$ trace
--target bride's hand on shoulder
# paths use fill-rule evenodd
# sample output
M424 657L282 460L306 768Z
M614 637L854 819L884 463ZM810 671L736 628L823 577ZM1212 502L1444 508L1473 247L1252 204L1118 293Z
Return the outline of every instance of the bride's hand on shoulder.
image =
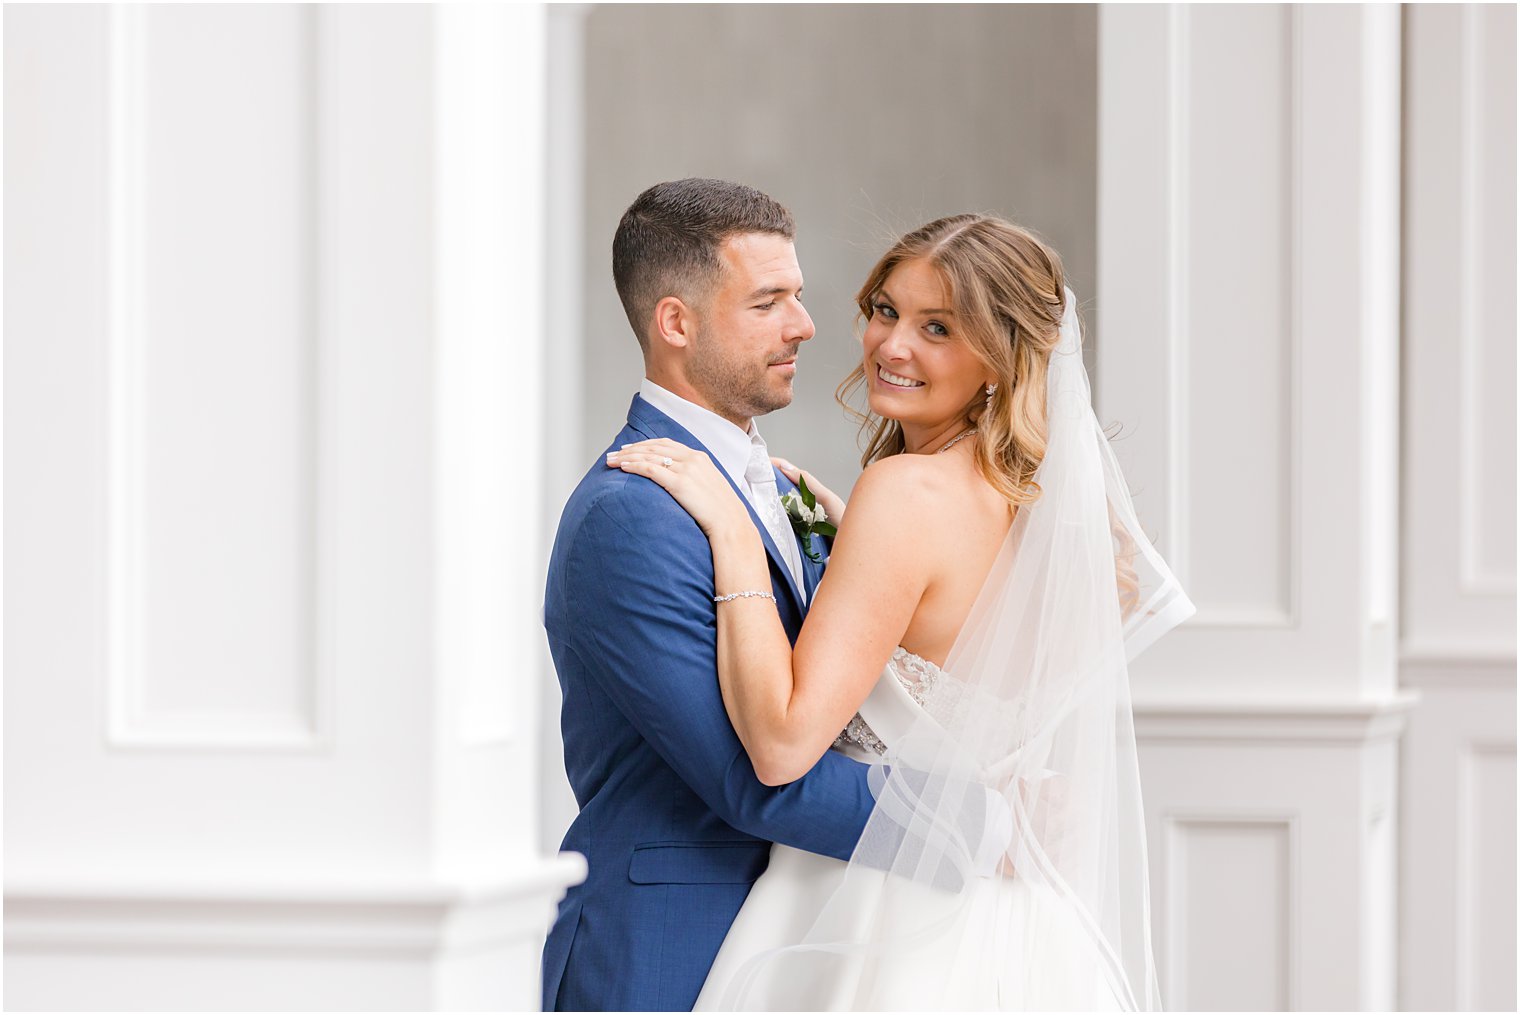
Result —
M731 531L737 526L740 530L753 528L748 512L731 485L706 453L664 437L622 446L619 450L608 454L606 460L608 467L643 476L660 485L690 514L709 538Z
M843 518L846 506L845 500L825 486L810 472L801 469L786 459L772 456L771 461L793 484L800 485L803 481L825 512L827 521L837 526Z

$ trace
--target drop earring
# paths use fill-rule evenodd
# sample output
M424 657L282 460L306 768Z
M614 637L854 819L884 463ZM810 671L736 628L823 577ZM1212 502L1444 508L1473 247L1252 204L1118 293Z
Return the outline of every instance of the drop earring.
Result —
M986 405L990 407L993 397L996 392L998 387L998 383L989 383L986 387Z

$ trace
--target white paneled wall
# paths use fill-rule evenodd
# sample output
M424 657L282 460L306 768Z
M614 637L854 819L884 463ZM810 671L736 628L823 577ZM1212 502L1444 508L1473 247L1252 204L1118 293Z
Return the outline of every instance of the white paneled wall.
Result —
M1165 1001L1172 1010L1252 1010L1375 1009L1392 1007L1395 836L1396 746L1402 717L1345 706L1315 711L1301 704L1242 703L1215 707L1136 705L1150 849L1153 928ZM1316 1000L1324 996L1353 998L1331 1006Z
M1515 402L1516 340L1515 277L1514 12L1511 7L1415 5L1408 10L1405 242L1405 482L1403 655L1407 659L1466 658L1493 662L1515 659Z
M1422 695L1404 746L1401 970L1400 1001L1408 1009L1513 1010L1516 1004L1516 697L1516 472L1516 203L1515 8L1511 6L1412 6L1405 9L1405 151L1402 660L1400 679Z
M544 14L540 8L12 7L5 10L6 412L5 1005L12 1008L211 1009L536 1008L541 934L576 865L539 856L536 814L539 502L517 491L537 483L544 449L542 247Z
M1097 352L1101 418L1125 429L1115 447L1135 488L1137 508L1200 609L1196 618L1148 652L1132 671L1151 846L1152 898L1163 999L1175 1009L1387 1008L1395 992L1396 744L1411 698L1396 691L1393 579L1396 572L1400 37L1398 13L1389 7L1205 6L1102 7L1100 18L1099 300L1106 328Z
M1244 818L1173 815L1167 819L1161 844L1168 886L1163 918L1168 931L1167 952L1172 960L1167 979L1184 989L1197 982L1197 990L1173 994L1171 1003L1187 1010L1231 1009L1248 997L1259 1010L1284 1011L1293 1006L1292 946L1301 917L1296 902L1299 844L1296 812L1277 817L1255 815ZM1220 897L1231 897L1235 921L1232 934L1219 934L1211 909ZM1205 980L1192 965L1218 972ZM1228 991L1210 990L1227 983Z
M579 446L583 189L579 9L9 6L5 16L5 1005L12 1008L211 1009L440 1009L536 1006L538 952L550 905L579 870L540 856L540 839L569 812L540 671L544 516L579 473L546 449ZM1099 13L1098 389L1141 514L1201 609L1197 618L1149 652L1134 671L1162 997L1172 1009L1515 1008L1515 12L1513 6L1113 6Z
M111 18L107 114L109 242L104 366L108 372L106 676L109 742L118 747L321 748L329 734L333 670L318 654L332 632L317 611L320 585L331 578L319 561L321 517L331 501L320 491L320 410L326 401L316 366L324 337L318 317L318 139L314 134L317 22L310 9L293 5L272 16L245 7L229 17L195 6L172 18L123 7ZM260 504L261 522L228 539L227 522Z
M1396 548L1399 26L1391 11L1285 6L1179 6L1103 10L1099 275L1105 313L1118 311L1100 355L1100 412L1125 430L1115 449L1136 481L1136 502L1198 606L1198 617L1150 652L1140 680L1147 689L1193 695L1202 672L1218 693L1340 698L1393 689L1392 578Z
M70 595L33 603L38 615L8 645L8 754L109 791L74 794L16 778L8 794L7 877L49 873L91 859L100 825L112 829L114 868L167 871L221 862L233 870L290 836L245 805L267 788L243 758L298 758L330 751L332 672L321 657L334 635L319 589L332 581L314 542L333 499L319 491L320 415L331 407L315 362L333 336L318 332L314 235L308 224L317 158L301 106L313 100L310 53L317 24L294 6L271 17L245 12L224 30L193 7L177 18L126 7L64 14L8 11L9 141L35 158L15 161L36 172L7 179L9 204L29 211L6 230L15 265L40 243L57 243L57 259L34 265L30 284L7 286L7 468L18 511L6 577L24 588L52 574ZM278 98L256 116L218 101L218 82L189 50L231 51L240 36L269 74L254 74L254 91L280 76ZM183 833L165 844L158 829L132 815L194 799L194 808L174 808ZM198 130L225 143L250 118L262 151L185 144ZM243 784L209 794L204 774L219 764ZM379 840L404 851L405 836L382 824L370 828ZM99 195L71 221L60 213L92 191ZM81 518L53 514L59 502L77 503ZM250 187L280 166L274 186ZM232 80L250 68L229 57Z

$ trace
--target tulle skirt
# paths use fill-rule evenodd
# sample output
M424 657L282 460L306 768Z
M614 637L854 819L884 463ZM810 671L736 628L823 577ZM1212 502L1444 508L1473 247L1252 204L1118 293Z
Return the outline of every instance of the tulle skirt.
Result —
M813 928L826 903L844 886L846 863L777 844L772 847L770 867L755 885L720 949L694 1010L837 1011L882 1010L1122 1010L1104 975L1095 945L1068 904L1043 887L1015 878L979 878L953 906L954 919L946 919L945 895L928 886L886 876L853 879L845 890L853 897L829 909L831 919L854 919L854 927L837 923L821 936ZM774 961L751 962L757 956L804 941L812 931L814 940L876 940L873 948L791 952Z

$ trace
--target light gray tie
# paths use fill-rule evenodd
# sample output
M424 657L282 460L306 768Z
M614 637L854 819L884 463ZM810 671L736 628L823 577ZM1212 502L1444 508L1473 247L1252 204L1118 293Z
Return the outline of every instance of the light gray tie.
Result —
M787 565L800 593L806 598L800 551L793 531L779 497L773 469L766 446L762 443L752 444L751 455L744 475L750 487L755 507Z

